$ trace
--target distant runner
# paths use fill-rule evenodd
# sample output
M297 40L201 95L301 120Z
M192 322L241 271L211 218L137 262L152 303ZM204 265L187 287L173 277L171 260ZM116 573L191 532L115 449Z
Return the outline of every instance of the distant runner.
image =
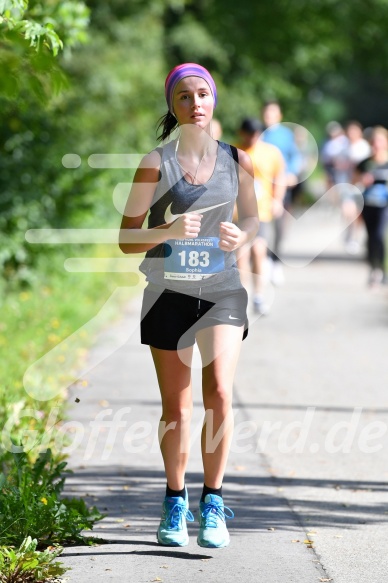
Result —
M250 155L253 165L255 190L260 220L260 225L258 233L253 241L239 250L238 257L238 265L243 275L252 273L253 295L253 305L255 313L262 315L267 314L269 309L264 298L264 287L265 265L267 257L267 251L272 218L278 218L284 213L283 201L286 189L285 182L285 164L282 154L278 148L259 139L263 129L261 122L254 118L245 118L239 130L239 147ZM248 289L250 281L242 281Z

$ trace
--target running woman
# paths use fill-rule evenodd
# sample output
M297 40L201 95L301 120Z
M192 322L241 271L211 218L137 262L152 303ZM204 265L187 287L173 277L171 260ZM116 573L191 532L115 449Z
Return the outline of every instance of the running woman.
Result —
M198 515L200 526L197 541L201 547L223 547L229 545L229 534L224 520L234 514L223 503L222 486L233 430L232 397L233 379L242 340L247 334L247 294L240 281L234 252L254 238L259 226L254 189L252 164L248 154L211 137L211 122L217 102L217 92L214 80L206 68L194 63L185 63L174 68L166 78L165 93L168 109L159 126L163 145L145 156L136 172L120 229L120 248L125 253L147 252L140 269L149 281L144 293L141 318L141 342L150 346L161 394L162 412L159 428L159 439L166 477L166 491L156 538L161 545L184 546L189 542L186 520L192 521L185 479L190 443L190 421L192 410L191 370L193 347L196 341L202 358L202 392L205 417L201 440L204 480ZM239 223L233 225L232 218L235 201L238 207ZM149 210L148 229L141 228ZM170 134L177 128L177 137L171 139Z
M362 215L367 232L368 240L367 244L368 252L368 260L371 269L368 284L374 287L386 282L387 278L385 269L386 259L386 234L388 199L388 132L383 126L376 126L371 133L370 141L372 150L372 155L357 165L355 172L355 177L363 188L363 195L364 205L362 211Z
M264 275L271 221L282 215L284 210L283 201L286 189L285 174L285 164L283 156L278 148L259 139L263 129L261 122L254 118L244 118L239 130L239 146L251 157L254 173L254 185L260 219L260 228L253 242L238 251L238 266L242 274L248 276L252 275L253 293L253 305L255 313L262 315L268 314L269 309L264 300ZM250 282L243 279L244 284L248 289Z
M284 208L289 211L293 201L292 198L293 189L298 183L298 176L300 172L301 164L301 156L292 130L282 123L283 115L280 105L276 100L272 100L265 103L262 109L262 118L266 129L261 136L261 140L278 148L282 153L286 166L286 179L287 187L283 202ZM272 259L271 280L276 287L284 284L284 276L282 264L280 257L280 251L283 240L287 214L283 213L273 218L274 233L273 248L268 255Z

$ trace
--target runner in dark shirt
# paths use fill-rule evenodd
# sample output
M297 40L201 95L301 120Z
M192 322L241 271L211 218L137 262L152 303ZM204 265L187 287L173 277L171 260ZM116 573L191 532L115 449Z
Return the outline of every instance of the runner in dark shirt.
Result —
M358 164L356 168L356 177L364 188L363 193L364 205L362 213L368 236L368 258L371 268L369 280L370 285L377 285L386 282L385 263L385 235L387 216L388 194L388 131L382 127L375 127L371 136L372 156Z

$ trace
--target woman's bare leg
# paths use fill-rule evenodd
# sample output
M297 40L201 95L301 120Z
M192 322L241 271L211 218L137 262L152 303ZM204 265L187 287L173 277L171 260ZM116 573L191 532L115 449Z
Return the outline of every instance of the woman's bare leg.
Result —
M203 400L205 411L205 422L202 432L201 442L204 471L204 483L210 488L221 488L233 433L232 391L235 371L240 350L243 332L243 327L236 327L228 325L218 325L198 331L197 336L197 343L205 366L202 371L202 380Z
M267 255L267 245L265 239L258 237L253 241L251 250L252 260L253 286L255 296L262 296L264 291L264 270L265 262Z
M251 264L251 242L242 247L237 250L237 264L240 274L241 283L246 289L249 293L251 282L252 273Z
M167 483L172 490L181 490L184 486L184 478L189 454L190 436L190 424L192 407L191 367L184 363L191 363L193 349L191 347L178 351L163 350L150 347L153 358L158 379L162 401L162 414L159 426L159 442L164 463Z

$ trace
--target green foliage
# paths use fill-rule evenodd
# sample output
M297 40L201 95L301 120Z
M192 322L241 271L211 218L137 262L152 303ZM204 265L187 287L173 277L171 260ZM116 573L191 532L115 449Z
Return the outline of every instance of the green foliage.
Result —
M3 103L4 118L0 133L0 240L0 268L7 280L17 279L22 282L30 282L32 275L31 268L36 261L35 249L27 244L24 238L27 228L63 227L77 214L91 210L91 201L86 194L91 174L83 169L65 169L62 165L62 155L72 151L75 141L66 132L66 122L54 108L41 108L33 98L29 97L20 105Z
M87 40L86 30L89 20L89 10L83 2L72 0L61 2L57 0L43 4L36 0L0 0L0 31L6 36L8 31L14 31L29 42L29 46L41 51L45 46L55 57L64 45L64 40L67 47L75 46Z
M182 18L167 36L167 46L169 51L179 53L179 60L186 62L192 61L196 62L213 64L213 68L221 71L227 69L229 61L228 47L222 45L216 37L210 33L206 26L201 22L195 19L193 15L185 13Z
M0 99L0 193L0 270L8 281L31 285L36 272L37 254L41 255L44 249L27 245L24 234L27 229L72 226L86 222L105 227L110 216L112 226L117 227L120 219L112 204L112 190L118 181L129 182L133 174L133 170L113 171L101 171L88 168L87 159L90 154L98 152L147 152L154 146L156 120L165 110L164 98L160 91L165 73L162 49L163 39L163 27L158 14L138 6L137 10L125 4L122 8L124 17L120 21L108 14L104 31L94 30L92 44L79 48L74 56L64 55L59 62L70 81L67 91L43 106L28 92L22 92L22 98L15 102ZM62 157L70 152L81 156L83 162L79 168L67 169L62 166ZM56 252L46 248L43 252L51 256Z
M0 0L0 64L2 72L0 83L0 96L8 100L20 98L20 94L34 94L41 102L47 102L52 94L65 86L65 79L56 59L59 51L65 47L67 54L74 47L87 41L87 35L86 31L89 19L89 11L84 2L73 0L63 2L56 0L44 4L36 0Z
M162 92L165 67L163 56L163 27L160 18L149 11L144 9L129 17L123 17L119 20L110 20L105 31L95 30L93 36L93 43L85 46L77 52L77 58L64 61L63 65L68 75L73 81L73 85L61 104L69 125L77 132L77 140L88 153L103 152L115 153L119 152L132 153L149 151L155 144L155 135L156 121L165 111L165 103Z
M237 6L234 0L210 0L187 3L185 11L170 7L167 21L170 29L166 32L167 59L171 66L184 59L191 60L202 57L201 62L219 74L227 90L227 96L220 94L220 113L227 131L234 130L242 112L258 116L262 102L276 97L282 102L286 120L307 124L313 120L322 126L330 119L323 106L326 99L335 99L340 102L349 101L357 89L355 85L364 76L383 78L387 95L388 87L385 71L388 54L388 46L385 42L388 0L373 0L367 5L361 0L350 3L327 0L289 2L285 0L278 0L253 3L249 0L241 0ZM195 29L201 26L212 41L212 47L206 54L202 53L202 45L193 41L194 26L188 33L187 24L191 20L195 22ZM363 110L358 117L373 118L365 102ZM186 37L180 30L186 30ZM218 58L222 51L223 59Z
M28 290L8 291L2 303L3 310L0 325L0 345L2 353L0 364L0 375L3 380L0 389L0 419L8 424L11 440L14 444L23 444L28 452L22 455L14 455L1 447L5 445L3 429L0 449L0 463L7 476L2 477L0 500L0 543L15 544L28 534L39 538L39 545L48 544L48 540L85 542L80 535L80 530L91 528L100 515L95 510L87 508L83 500L73 499L69 501L60 498L64 478L68 473L59 449L64 439L56 440L57 429L60 429L64 414L63 394L59 395L54 401L37 402L30 398L24 389L21 381L26 367L94 316L116 286L128 284L131 277L125 274L108 277L104 274L70 274L63 271L63 261L67 255L62 252L49 257L40 256L38 266L39 280L33 282ZM70 367L79 366L93 337L81 332L76 346L63 343L61 353ZM55 448L54 457L46 458L38 455L42 442L46 447ZM109 249L91 250L87 248L83 250L89 257L92 253L113 255ZM117 312L106 314L105 322L115 317L120 309L118 304ZM79 389L86 392L88 388L83 382ZM58 409L58 415L52 413L54 409ZM70 252L76 253L74 245ZM5 289L0 287L3 297Z
M2 314L0 325L0 348L2 356L0 360L0 414L2 437L0 444L0 464L14 463L4 438L4 430L13 444L23 443L26 451L31 449L29 454L31 461L35 458L43 440L45 446L53 449L54 455L59 455L63 439L55 440L64 416L63 400L66 395L60 393L57 398L49 401L36 401L27 394L23 385L25 369L56 346L60 345L58 358L67 364L61 371L56 369L42 380L42 390L59 382L64 386L70 381L66 373L81 369L88 348L94 340L94 334L80 328L97 314L116 287L128 287L128 299L135 288L131 286L137 281L130 274L80 273L68 273L63 268L64 261L69 254L75 256L81 253L89 257L121 255L118 248L102 247L96 248L71 246L70 249L59 251L57 247L51 254L41 252L28 289L19 290L15 283L12 291L9 283L0 287ZM120 315L121 306L118 302L114 309L104 313L104 319L99 317L100 327ZM80 384L80 391L88 392L88 387ZM65 339L72 335L71 343ZM59 412L52 417L55 408ZM34 414L25 414L29 410Z
M25 538L17 549L12 548L0 547L0 583L43 583L64 574L69 569L63 567L61 563L55 560L63 551L62 547L50 547L43 551L37 551L37 540L30 537Z
M5 545L15 545L19 544L32 533L39 543L85 543L80 533L85 529L91 530L96 521L104 518L95 507L88 508L82 499L61 498L66 476L71 472L66 469L66 462L58 462L54 460L50 449L44 453L40 454L34 463L30 463L25 453L13 454L14 462L6 476L2 474L1 479L2 484L0 496L0 542Z

